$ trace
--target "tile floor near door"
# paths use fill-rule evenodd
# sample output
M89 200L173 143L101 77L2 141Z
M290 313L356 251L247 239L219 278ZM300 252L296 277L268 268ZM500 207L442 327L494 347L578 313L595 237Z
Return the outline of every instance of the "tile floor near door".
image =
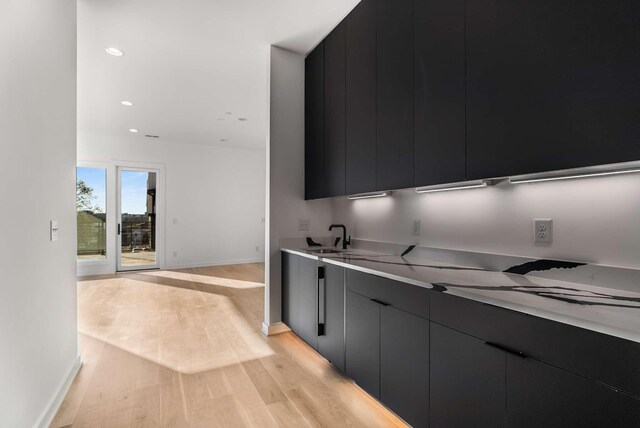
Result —
M317 426L335 427L346 426L405 426L402 422L336 370L329 363L291 332L265 338L260 329L263 317L264 271L262 263L240 265L131 273L81 280L78 284L78 318L79 340L84 363L53 422L52 427L150 427L287 426L294 427Z

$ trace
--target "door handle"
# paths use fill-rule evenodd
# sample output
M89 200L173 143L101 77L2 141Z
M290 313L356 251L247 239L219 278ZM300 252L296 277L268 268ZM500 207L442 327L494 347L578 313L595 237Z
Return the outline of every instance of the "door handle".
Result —
M117 228L117 234L120 235L121 235L121 225L122 224L118 223Z
M319 266L318 269L317 296L317 336L325 336L325 313L326 303L325 301L326 297L325 288L326 290L325 275L325 266ZM322 295L322 306L320 299ZM322 294L321 291L321 286L322 288Z
M522 352L496 343L490 342L485 342L485 344L491 347L504 351L504 352L518 356L522 358L528 358L528 356Z
M390 304L374 298L370 298L371 301L386 307L386 306L390 306Z

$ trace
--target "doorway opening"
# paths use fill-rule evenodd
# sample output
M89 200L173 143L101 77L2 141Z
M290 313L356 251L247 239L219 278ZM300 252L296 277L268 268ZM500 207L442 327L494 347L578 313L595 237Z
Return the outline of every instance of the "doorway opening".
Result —
M159 268L158 252L157 223L158 172L156 170L136 168L118 167L117 172L118 185L117 238L117 271L126 271Z

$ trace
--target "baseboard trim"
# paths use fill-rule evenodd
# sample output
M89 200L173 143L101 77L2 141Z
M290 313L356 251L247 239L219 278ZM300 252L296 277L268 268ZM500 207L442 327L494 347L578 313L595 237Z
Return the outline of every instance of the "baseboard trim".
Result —
M68 392L71 385L83 363L81 355L79 355L67 375L59 386L55 394L48 404L45 410L33 427L40 428L46 428L50 426L57 412Z
M265 336L270 336L279 334L291 331L291 330L285 323L279 322L269 325L263 322L261 330Z
M202 267L215 266L232 265L252 263L263 263L265 258L259 258L257 259L244 259L234 260L212 261L205 261L184 263L166 264L165 269L176 269L189 268Z

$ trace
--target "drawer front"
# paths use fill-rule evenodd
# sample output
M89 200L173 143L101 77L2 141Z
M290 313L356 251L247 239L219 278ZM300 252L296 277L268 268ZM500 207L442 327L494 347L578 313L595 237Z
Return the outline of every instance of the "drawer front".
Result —
M479 338L522 353L527 356L585 377L611 386L640 398L640 344L630 341L545 319L434 291L430 297L430 315L432 321Z
M424 318L429 318L429 290L424 288L409 284L399 282L349 269L347 271L347 289L361 295L390 305L394 307Z

